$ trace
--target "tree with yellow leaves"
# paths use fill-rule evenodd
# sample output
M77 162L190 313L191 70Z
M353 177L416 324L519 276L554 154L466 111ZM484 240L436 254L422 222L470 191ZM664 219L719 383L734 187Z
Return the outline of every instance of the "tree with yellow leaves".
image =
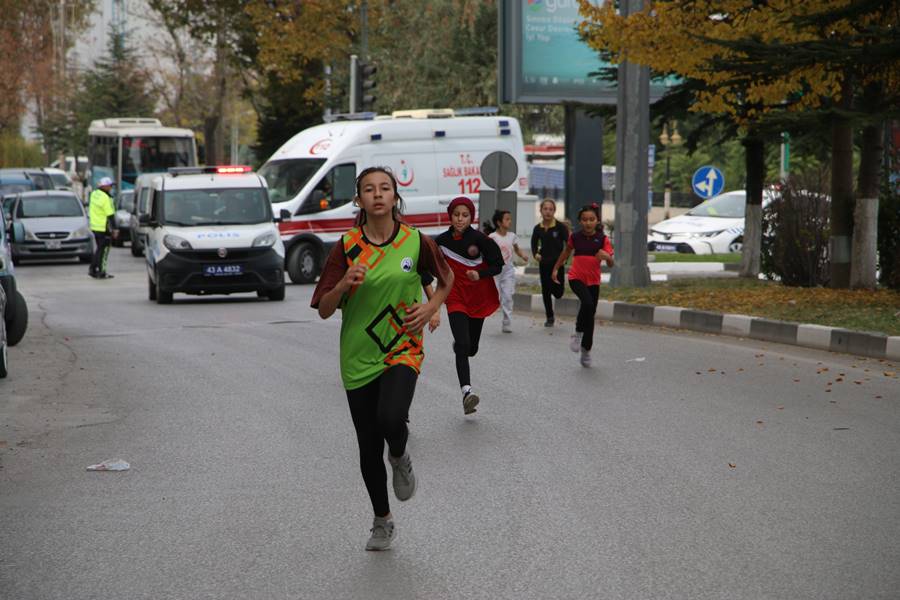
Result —
M769 122L779 120L821 127L823 115L832 128L832 231L832 286L845 287L850 283L850 236L845 233L852 225L852 119L854 75L868 67L867 81L877 80L891 70L892 61L861 60L861 49L870 48L876 36L862 34L875 23L887 23L880 32L896 41L898 20L896 2L837 0L770 0L764 3L751 0L674 0L654 2L639 13L624 18L616 13L613 1L598 6L585 0L579 0L585 21L581 26L582 35L598 50L611 53L613 60L624 59L647 65L659 72L677 74L693 84L693 111L726 115L744 130L747 150L748 204L741 275L757 275L762 188L764 176L763 145ZM828 53L814 53L828 43Z

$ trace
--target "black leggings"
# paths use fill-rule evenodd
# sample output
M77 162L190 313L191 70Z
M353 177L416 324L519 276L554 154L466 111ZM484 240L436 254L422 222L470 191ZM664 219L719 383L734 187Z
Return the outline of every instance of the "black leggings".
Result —
M576 294L580 301L580 305L576 323L576 332L580 332L583 334L581 344L582 348L589 351L592 347L595 318L596 311L599 298L599 285L593 285L589 286L579 280L569 279L571 290Z
M541 288L544 306L547 319L554 319L554 313L551 295L558 299L562 297L564 292L565 268L561 266L558 270L558 279L559 283L553 283L552 276L554 262L541 262L539 266Z
M370 383L360 388L346 391L350 410L358 441L362 476L372 503L375 516L383 517L390 513L387 486L387 477L383 454L386 440L391 456L400 457L405 453L408 434L406 419L413 396L418 375L414 369L401 365L391 367Z
M454 340L453 350L455 354L456 368L460 386L470 385L470 379L469 358L477 355L484 318L473 318L461 312L452 312L447 315Z

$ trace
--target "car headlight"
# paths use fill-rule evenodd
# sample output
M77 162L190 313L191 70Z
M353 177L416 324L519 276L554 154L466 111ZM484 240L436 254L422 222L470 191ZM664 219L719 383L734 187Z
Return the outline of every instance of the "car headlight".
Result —
M29 229L25 228L25 239L31 241L40 241L40 239L32 232Z
M273 232L267 232L260 235L255 238L252 244L253 247L267 247L272 246L276 243L277 239L277 235Z
M713 237L717 236L725 230L719 230L717 231L695 232L688 234L688 237L692 239Z
M192 248L191 244L185 239L179 236L171 234L166 234L163 239L163 243L169 250L191 250Z
M91 231L89 226L82 226L70 234L70 238L84 238L91 237Z

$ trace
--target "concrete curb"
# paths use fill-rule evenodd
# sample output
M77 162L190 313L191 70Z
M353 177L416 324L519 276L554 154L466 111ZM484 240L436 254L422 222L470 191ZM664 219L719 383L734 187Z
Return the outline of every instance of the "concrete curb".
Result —
M801 324L735 314L726 314L667 306L658 306L601 300L598 304L597 316L602 319L633 324L658 326L755 339L874 358L900 361L900 336L887 336L883 334L862 332L810 324ZM514 310L528 312L543 313L543 303L540 294L516 293L514 297ZM578 308L578 299L565 297L555 302L555 313L565 316L576 316Z

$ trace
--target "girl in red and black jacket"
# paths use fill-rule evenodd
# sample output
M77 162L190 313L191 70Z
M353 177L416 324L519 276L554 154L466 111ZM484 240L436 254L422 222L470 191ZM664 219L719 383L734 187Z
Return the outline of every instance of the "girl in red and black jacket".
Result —
M576 329L570 340L570 349L574 352L581 351L581 366L590 367L595 315L599 297L599 287L601 279L600 261L605 261L608 267L614 267L613 250L610 240L604 233L600 218L600 210L597 203L581 208L578 214L581 229L570 235L566 248L558 258L552 270L553 281L558 283L558 269L564 265L569 256L574 253L574 259L568 275L570 287L580 300L580 306L576 322Z
M486 235L471 227L475 212L474 204L468 197L456 197L451 202L447 209L451 219L451 227L435 239L454 275L454 282L446 301L448 319L453 337L457 374L462 393L464 414L474 413L480 398L472 391L470 377L469 358L476 356L484 319L499 309L499 296L493 277L501 273L504 262L498 245Z

